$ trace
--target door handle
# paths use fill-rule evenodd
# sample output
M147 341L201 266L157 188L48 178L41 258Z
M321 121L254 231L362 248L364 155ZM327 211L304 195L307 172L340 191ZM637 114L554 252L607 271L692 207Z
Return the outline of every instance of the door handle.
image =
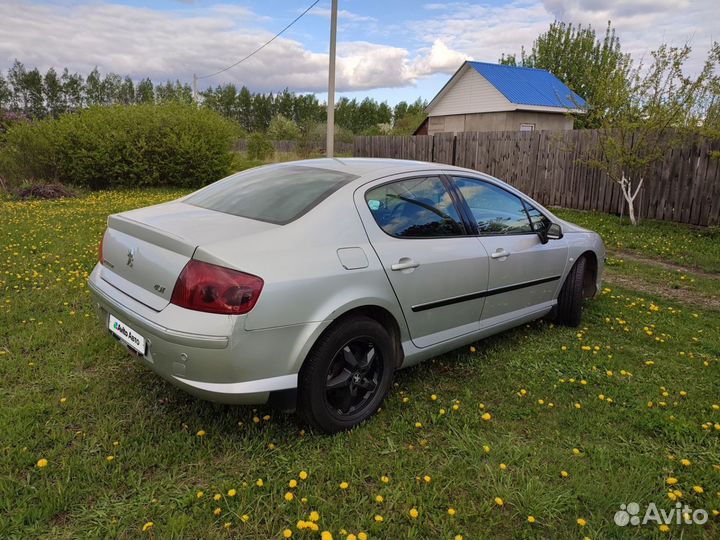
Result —
M496 259L505 258L510 257L511 253L501 248L499 248L499 249L491 254L491 258Z
M402 257L397 263L391 265L391 271L400 271L408 269L414 269L420 266L420 264L412 259L406 257Z

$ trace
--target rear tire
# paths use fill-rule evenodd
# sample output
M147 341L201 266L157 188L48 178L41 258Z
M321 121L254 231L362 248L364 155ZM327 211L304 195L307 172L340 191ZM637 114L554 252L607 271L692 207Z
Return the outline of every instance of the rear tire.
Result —
M329 434L347 430L361 423L376 412L390 388L396 364L395 347L391 336L376 320L363 316L355 316L340 322L320 338L307 358L299 374L297 412L309 426Z
M572 327L576 327L580 324L584 299L584 293L583 289L586 264L586 257L581 257L576 262L568 274L558 297L557 310L557 323Z

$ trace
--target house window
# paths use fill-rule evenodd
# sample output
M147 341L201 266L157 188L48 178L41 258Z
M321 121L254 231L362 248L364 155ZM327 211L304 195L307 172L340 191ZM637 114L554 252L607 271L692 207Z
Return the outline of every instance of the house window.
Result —
M520 131L534 131L535 129L535 124L533 123L521 123L520 126Z

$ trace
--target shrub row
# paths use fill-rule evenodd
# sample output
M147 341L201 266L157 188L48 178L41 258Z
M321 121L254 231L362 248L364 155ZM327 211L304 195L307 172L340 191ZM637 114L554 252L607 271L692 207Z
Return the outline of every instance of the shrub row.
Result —
M64 114L57 118L15 125L7 131L0 153L0 175L12 180L43 179L94 189L108 188L161 186L194 187L203 186L228 174L232 158L230 150L239 133L238 125L208 109L179 103L169 103L160 105L142 105L95 107L75 113Z

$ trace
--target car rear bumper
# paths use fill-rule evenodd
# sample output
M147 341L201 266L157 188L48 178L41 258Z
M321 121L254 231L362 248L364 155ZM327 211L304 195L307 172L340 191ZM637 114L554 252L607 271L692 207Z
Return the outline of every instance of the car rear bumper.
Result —
M147 344L146 354L137 356L141 362L169 382L195 396L211 401L233 404L261 404L267 402L272 392L296 389L297 375L309 345L329 323L321 322L250 331L244 330L244 316L217 315L197 312L170 305L158 312L138 302L103 279L99 265L91 274L88 283L96 310L108 334L108 319L111 314L144 337ZM204 334L196 333L193 329L204 329ZM218 335L207 333L209 328L215 330Z

